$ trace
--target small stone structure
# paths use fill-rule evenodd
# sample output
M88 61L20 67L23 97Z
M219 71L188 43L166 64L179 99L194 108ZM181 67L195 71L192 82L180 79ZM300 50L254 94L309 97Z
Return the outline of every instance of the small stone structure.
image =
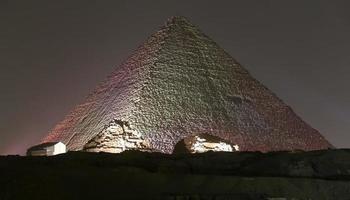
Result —
M66 145L61 142L50 142L46 143L43 143L32 147L27 150L27 155L30 156L49 156L56 155L64 153L66 153Z
M118 153L122 152L126 150L132 150L149 151L149 145L137 131L131 129L129 123L124 121L113 119L109 124L105 126L103 130L86 144L83 149L84 151L93 152L101 152Z
M209 151L219 151L230 152L239 151L239 146L237 145L231 144L225 141L218 137L213 136L208 134L202 134L198 135L195 135L187 137L182 140L175 146L174 153L203 153Z

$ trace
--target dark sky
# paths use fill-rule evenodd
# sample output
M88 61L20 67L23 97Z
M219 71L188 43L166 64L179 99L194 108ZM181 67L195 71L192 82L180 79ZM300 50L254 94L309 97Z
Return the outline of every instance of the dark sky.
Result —
M294 109L304 120L317 129L332 143L337 147L350 147L350 94L349 90L350 80L350 1L321 0L309 1L258 0L224 1L217 0L205 1L176 0L170 1L165 0L139 1L129 0L107 1L32 1L0 0L0 154L24 153L27 148L36 143L77 104L82 101L94 88L101 81L150 35L156 31L170 16L177 15L185 16L227 51L256 77Z

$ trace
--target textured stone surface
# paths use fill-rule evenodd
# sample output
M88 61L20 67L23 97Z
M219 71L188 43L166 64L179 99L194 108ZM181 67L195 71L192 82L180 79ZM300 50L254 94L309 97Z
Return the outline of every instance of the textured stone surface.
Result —
M247 152L214 152L199 154L190 154L172 155L155 153L128 151L119 154L76 152L71 152L52 157L34 157L0 156L0 200L29 199L48 199L52 200L75 199L174 199L216 199L257 199L262 200L284 198L291 200L350 200L350 150L324 150L322 151L298 152L273 152L269 153Z
M150 151L148 142L144 140L141 134L134 130L130 129L130 125L126 122L118 120L113 120L97 135L88 142L83 148L84 151L93 152L99 152L120 153L126 150L136 150Z
M69 150L82 150L84 145L102 131L105 125L109 123L112 118L130 122L132 129L141 134L149 143L152 150L171 153L176 143L187 136L207 133L221 138L233 144L237 144L242 151L269 151L299 149L308 150L322 149L332 147L318 132L303 121L285 104L264 86L252 77L244 68L213 41L182 17L174 17L159 31L154 34L141 46L102 83L96 89L86 100L71 111L60 123L56 125L43 142L56 141L61 141L65 143Z
M207 134L199 134L201 135L196 135L187 137L182 140L177 144L175 146L174 153L202 153L210 151L218 152L216 151L230 152L239 151L239 146L234 144L231 144L217 137Z

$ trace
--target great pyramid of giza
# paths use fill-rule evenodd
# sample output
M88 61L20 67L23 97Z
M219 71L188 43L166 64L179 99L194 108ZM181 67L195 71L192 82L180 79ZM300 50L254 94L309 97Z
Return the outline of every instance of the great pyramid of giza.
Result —
M113 151L116 145L122 145L122 151L131 146L135 149L144 149L166 153L172 153L174 146L181 140L192 135L208 134L224 140L239 147L239 151L271 151L300 149L301 150L315 150L333 147L319 132L311 127L295 114L292 109L268 89L254 78L234 59L207 36L183 17L172 17L159 31L155 33L142 45L102 83L87 98L84 102L77 106L59 123L50 132L43 142L61 141L66 144L69 150Z

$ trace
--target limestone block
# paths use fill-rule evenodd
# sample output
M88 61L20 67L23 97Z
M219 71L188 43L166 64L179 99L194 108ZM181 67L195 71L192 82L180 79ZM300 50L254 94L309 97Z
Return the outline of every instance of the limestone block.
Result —
M103 152L118 153L122 152L126 150L134 150L149 151L149 143L145 141L137 131L130 129L129 123L119 120L114 119L113 121L108 124L100 133L93 138L84 146L83 150L91 152Z
M175 152L179 150L177 149L182 149L181 151L187 152L190 153L203 153L209 151L219 151L230 152L237 151L239 150L239 146L235 144L231 144L228 142L218 137L207 134L198 134L200 135L196 135L188 137L187 137L180 141L175 147L174 153Z

